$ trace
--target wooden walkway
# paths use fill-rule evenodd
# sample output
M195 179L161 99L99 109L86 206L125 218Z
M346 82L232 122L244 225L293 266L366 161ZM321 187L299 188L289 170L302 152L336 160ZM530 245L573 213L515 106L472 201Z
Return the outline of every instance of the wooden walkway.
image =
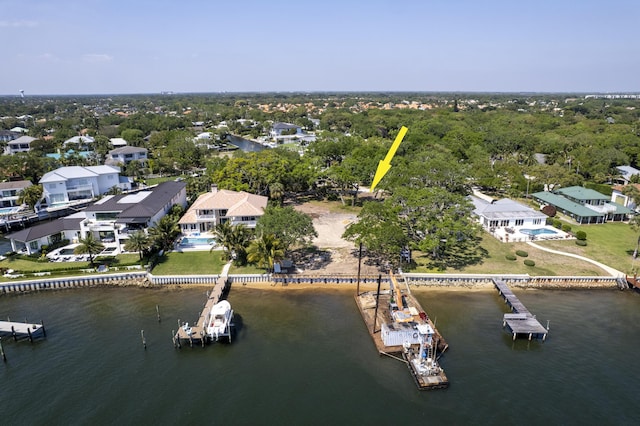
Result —
M206 327L207 316L213 306L223 299L222 297L227 285L227 277L224 276L219 277L206 302L202 311L201 312L196 324L192 325L188 323L183 324L179 323L179 327L173 338L174 346L181 347L183 342L187 342L191 346L195 344L199 344L204 347L205 343L207 342Z
M493 279L494 284L505 301L505 302L511 309L513 313L505 313L503 319L503 327L507 326L512 334L514 340L520 335L526 335L530 341L533 337L545 340L549 331L541 325L533 314L531 314L524 304L516 297L506 283L500 280Z
M28 338L31 342L36 337L41 336L46 337L46 331L43 324L5 321L0 321L0 335L7 335L12 336L16 341L19 338Z

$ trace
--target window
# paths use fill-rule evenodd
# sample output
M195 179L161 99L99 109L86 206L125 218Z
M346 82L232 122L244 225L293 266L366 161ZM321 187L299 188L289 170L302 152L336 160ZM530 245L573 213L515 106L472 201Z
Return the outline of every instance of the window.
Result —
M497 220L493 220L491 221L490 222L490 227L494 227L498 226L498 222Z
M520 226L524 225L524 220L522 219L518 219L516 220L515 221L515 226Z
M503 220L501 221L500 222L500 226L509 226L509 220Z
M534 225L538 225L542 223L542 219L534 219L533 223Z
M255 217L253 216L242 216L241 219L241 221L245 222L254 221L255 219Z
M113 180L114 179L114 175L110 174L111 175L107 175L107 179L109 180Z

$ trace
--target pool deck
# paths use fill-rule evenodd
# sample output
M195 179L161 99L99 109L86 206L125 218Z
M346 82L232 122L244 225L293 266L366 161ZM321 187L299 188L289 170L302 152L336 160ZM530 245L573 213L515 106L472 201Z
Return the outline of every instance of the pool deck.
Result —
M525 242L547 240L563 240L575 238L563 231L555 228L549 225L536 227L528 225L530 226L510 227L496 227L493 232L486 231L502 242ZM535 230L546 229L554 232L535 235L531 235L521 232L522 229L529 230Z

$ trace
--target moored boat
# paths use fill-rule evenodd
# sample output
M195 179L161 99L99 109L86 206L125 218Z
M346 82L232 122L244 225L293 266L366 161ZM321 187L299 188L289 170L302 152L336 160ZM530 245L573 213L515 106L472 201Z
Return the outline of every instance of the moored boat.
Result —
M233 310L230 304L227 300L223 300L212 306L212 307L208 316L207 321L206 334L213 340L218 340L223 337L228 338L231 342L231 328L233 325L232 321L233 317Z

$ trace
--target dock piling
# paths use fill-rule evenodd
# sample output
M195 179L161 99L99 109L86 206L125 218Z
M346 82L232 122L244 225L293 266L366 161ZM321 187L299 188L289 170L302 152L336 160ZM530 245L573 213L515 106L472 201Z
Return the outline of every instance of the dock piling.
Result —
M6 357L2 344L2 339L0 336L0 355L1 355L4 362L6 363Z
M161 322L161 318L159 310L159 305L156 305L157 318L158 322Z
M146 345L146 340L144 334L144 330L141 330L141 336L143 348L146 350L147 346Z
M11 326L11 332L15 342L16 340L17 342L17 334L16 334L14 326Z
M33 343L33 338L31 333L30 328L27 328L28 337L30 342Z
M46 337L46 331L43 320L41 320L41 325L43 336Z

